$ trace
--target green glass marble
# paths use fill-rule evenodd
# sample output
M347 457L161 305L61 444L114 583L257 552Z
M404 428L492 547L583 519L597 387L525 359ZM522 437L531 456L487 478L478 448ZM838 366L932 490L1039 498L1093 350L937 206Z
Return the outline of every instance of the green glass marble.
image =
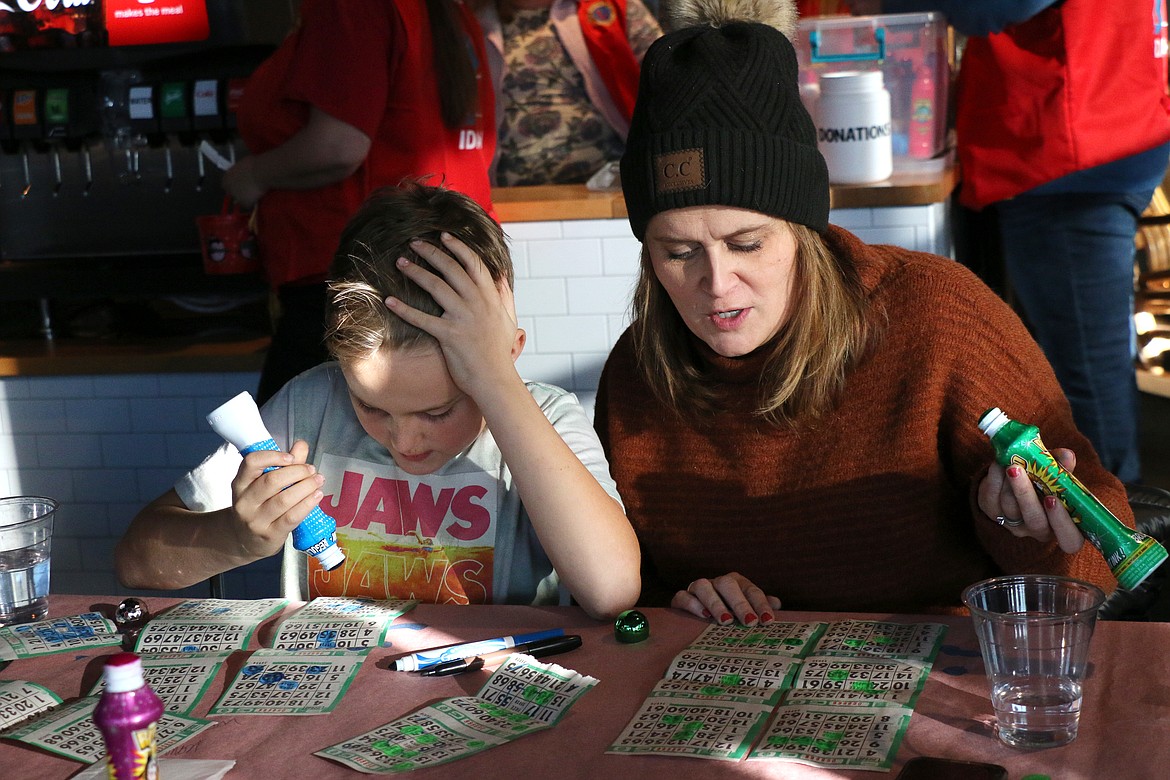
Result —
M644 614L636 610L626 610L618 615L614 624L614 631L617 641L625 643L635 643L643 641L649 637L649 623Z

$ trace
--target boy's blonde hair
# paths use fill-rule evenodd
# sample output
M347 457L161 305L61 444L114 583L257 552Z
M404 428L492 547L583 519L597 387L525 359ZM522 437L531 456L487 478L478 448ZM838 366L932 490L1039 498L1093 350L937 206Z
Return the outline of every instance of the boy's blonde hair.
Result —
M383 348L423 348L438 344L430 334L402 320L385 306L384 301L390 295L423 312L438 316L443 311L431 295L407 278L395 264L403 256L425 269L434 270L410 248L410 241L418 239L440 246L440 233L447 232L463 241L481 258L494 282L513 285L513 267L502 228L472 198L455 191L411 181L398 186L379 189L371 195L344 228L331 270L326 315L325 344L332 356L341 362L368 357Z

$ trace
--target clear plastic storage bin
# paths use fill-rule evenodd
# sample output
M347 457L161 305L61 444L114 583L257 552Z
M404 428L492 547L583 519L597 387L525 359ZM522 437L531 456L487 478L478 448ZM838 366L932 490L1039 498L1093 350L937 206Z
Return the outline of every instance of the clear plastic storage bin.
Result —
M800 65L801 95L810 113L815 116L815 103L819 96L820 76L831 72L880 70L890 98L894 171L926 169L941 160L947 144L947 127L953 45L944 15L934 12L905 14L807 17L800 20L795 45Z

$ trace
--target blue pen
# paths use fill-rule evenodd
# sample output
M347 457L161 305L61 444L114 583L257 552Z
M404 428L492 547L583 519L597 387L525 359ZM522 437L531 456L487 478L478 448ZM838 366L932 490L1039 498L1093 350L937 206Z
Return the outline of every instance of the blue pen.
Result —
M393 661L391 669L398 671L418 671L444 662L475 657L483 654L514 647L518 644L563 636L565 629L552 629L548 630L429 649L413 653Z

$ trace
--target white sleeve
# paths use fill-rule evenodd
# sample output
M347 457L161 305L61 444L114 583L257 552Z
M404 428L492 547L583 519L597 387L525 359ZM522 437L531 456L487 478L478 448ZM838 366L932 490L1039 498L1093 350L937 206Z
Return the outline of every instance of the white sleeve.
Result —
M189 509L202 512L214 511L230 506L232 501L231 484L238 471L242 458L235 448L225 442L198 466L179 479L174 486L176 491L183 502Z

